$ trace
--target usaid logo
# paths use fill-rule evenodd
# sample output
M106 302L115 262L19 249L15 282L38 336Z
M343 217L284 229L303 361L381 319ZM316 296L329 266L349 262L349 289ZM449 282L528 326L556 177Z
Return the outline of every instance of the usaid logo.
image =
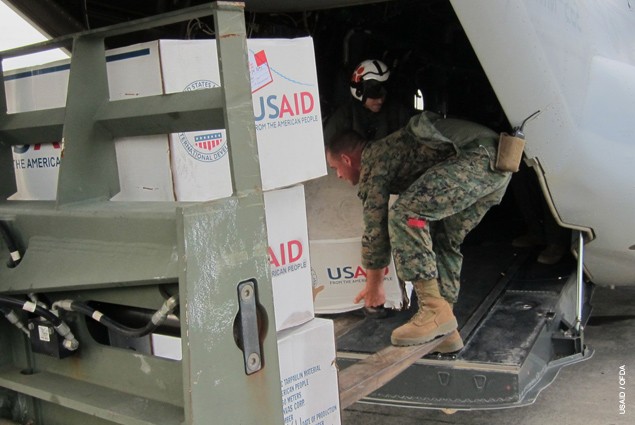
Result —
M285 243L281 243L276 247L269 246L268 249L269 260L272 274L272 276L277 276L302 269L306 268L308 266L307 261L303 254L304 252L303 245L300 240L290 240Z
M365 280L367 276L365 269L362 266L358 265L356 266L331 267L327 267L327 272L328 278L331 282L331 284L342 283L350 283ZM389 272L389 266L384 269L384 279Z
M260 96L256 102L257 106L254 106L256 123L266 118L271 119L286 118L310 114L314 111L315 103L313 96L310 92L303 91L298 93L293 93L289 95L284 94L280 97L277 95L270 95L266 97Z
M178 133L178 137L181 144L188 154L195 159L202 162L214 162L224 157L228 153L228 148L224 132L220 130L212 130L208 132L182 133ZM198 80L189 84L183 91L190 91L218 87L219 85L209 80Z

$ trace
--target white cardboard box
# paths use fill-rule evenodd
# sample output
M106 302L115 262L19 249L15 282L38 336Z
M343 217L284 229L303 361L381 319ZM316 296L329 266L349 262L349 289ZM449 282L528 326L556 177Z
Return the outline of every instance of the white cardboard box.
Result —
M331 168L327 175L305 183L307 212L311 253L312 276L315 314L330 314L346 312L363 307L363 302L354 304L354 297L364 288L366 275L361 265L361 237L364 232L362 203L357 196L357 188L339 179ZM384 280L386 295L386 307L399 309L404 306L393 262L391 261Z
M115 139L115 145L120 185L120 192L113 197L113 201L175 201L169 147L169 139L167 135L156 135L119 138ZM139 44L111 50L107 52L107 64L110 100L119 100L163 94L159 45L156 41Z
M270 190L303 182L326 174L321 117L315 60L312 39L307 37L294 39L247 39L247 45L252 87L253 106L263 190ZM214 199L232 194L225 129L211 129L207 131L181 133L171 135L171 150L176 200L195 201ZM197 40L179 41L161 40L160 47L165 93L193 90L221 86L215 40Z
M312 276L312 282L314 297L314 308L316 314L331 314L351 311L363 307L363 301L354 304L354 298L364 287L366 280L366 271L361 265L361 238L350 238L348 239L326 240L310 240ZM400 288L393 261L389 265L385 270L384 287L386 294L386 301L384 306L388 308L401 309L403 305L402 294Z
M277 340L284 425L341 425L339 397L334 330L333 322L326 319L316 318L304 324L276 333ZM181 360L181 339L154 335L153 342L154 355L175 360Z
M278 333L278 349L284 420L284 425L337 425L341 423L335 347L334 327L331 320L316 318L307 323Z
M169 138L175 197L181 201L203 201L232 196L232 184L226 134L225 129L210 129L205 131L188 132L171 134ZM160 40L161 70L163 77L164 93L170 93L218 87L221 85L215 40Z
M258 39L248 40L254 110L263 189L269 190L299 183L326 174L318 88L312 38L270 40ZM112 200L151 201L207 201L232 195L225 129L211 129L207 131L117 139L116 146L121 191ZM160 40L107 51L110 96L114 100L219 86L220 82L215 40ZM6 73L14 77L5 83L10 111L23 111L63 106L68 85L68 60L53 64ZM14 153L18 191L11 199L32 200L52 200L56 197L59 154L61 150L50 146L40 152L32 150Z
M7 111L11 113L53 108L64 106L65 102L68 83L69 67L68 61L57 61L49 64L24 69L5 72L4 81L7 103ZM61 148L61 140L42 140L42 144L35 145L13 146L13 157L16 180L17 192L8 199L14 200L48 200L55 199L57 188L57 179Z
M121 193L114 196L113 200L174 201L170 163L168 134L115 139ZM107 51L106 55L110 98L115 100L161 94L163 90L157 41ZM70 64L67 60L6 73L5 87L7 94L7 105L10 113L61 107L65 106ZM15 200L55 200L56 196L62 141L42 140L41 144L14 147L13 152L17 191L10 199Z
M308 240L304 189L301 184L293 187L265 192L264 199L269 247L268 251L271 269L276 329L278 331L307 322L314 317L314 312L311 282L311 268L309 246Z

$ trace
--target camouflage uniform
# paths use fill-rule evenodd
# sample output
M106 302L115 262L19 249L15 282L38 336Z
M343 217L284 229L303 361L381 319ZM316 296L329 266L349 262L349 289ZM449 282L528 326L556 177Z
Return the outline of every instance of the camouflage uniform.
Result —
M368 143L363 150L358 194L363 204L365 231L362 240L362 261L365 268L381 269L390 263L391 246L400 279L408 281L439 279L441 295L451 304L457 301L462 263L461 244L468 232L476 226L490 207L500 203L512 174L499 172L494 169L498 136L493 131L474 123L452 119L441 119L435 114L425 112L412 118L404 128L384 138ZM400 195L390 209L388 203L391 193Z

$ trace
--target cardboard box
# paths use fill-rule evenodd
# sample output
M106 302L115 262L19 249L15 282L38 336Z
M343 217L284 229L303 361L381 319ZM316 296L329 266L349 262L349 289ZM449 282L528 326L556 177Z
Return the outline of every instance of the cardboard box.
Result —
M284 425L336 425L341 423L337 374L334 329L332 321L320 318L316 318L305 324L278 333L278 351L283 404Z
M289 40L248 39L254 110L263 189L270 190L303 182L326 174L320 106L312 38L300 38ZM121 191L111 200L134 201L207 201L232 195L232 184L229 169L228 148L224 129L211 129L207 131L117 139L115 143ZM218 86L220 82L215 40L160 40L107 51L108 75L111 99L115 100ZM10 111L23 111L64 106L68 83L69 61L61 61L54 64L8 72L10 79L5 83ZM58 167L61 149L51 146L37 152L33 149L14 154L18 192L10 199L33 200L54 200L56 196ZM61 141L42 140L42 144L53 142L60 146Z
M314 308L316 314L332 314L350 311L363 307L363 301L359 303L354 303L354 298L364 287L366 280L366 271L361 265L361 238L350 238L349 239L327 240L310 240L312 276L312 282L314 297ZM388 308L401 309L403 305L402 294L393 261L385 268L384 285L386 300L384 306Z
M270 190L295 184L325 175L326 171L318 87L312 38L292 39L248 39L247 42L257 140L263 190ZM207 131L179 133L171 135L171 151L176 199L186 201L202 201L230 195L232 190L229 172L229 161L225 129L211 129ZM218 65L216 44L214 40L198 40L178 41L162 40L160 44L162 71L166 93L216 87L221 85Z
M60 107L65 105L69 71L70 67L68 61L57 61L52 63L19 70L7 71L4 75L4 83L7 101L7 111L11 113L22 112ZM42 144L16 146L12 146L17 192L8 199L13 200L54 200L56 196L58 170L62 145L61 140L42 140Z
M168 135L156 135L115 139L120 185L120 192L112 200L157 201L174 201L170 164ZM161 94L163 90L157 41L107 51L106 57L110 96L112 100ZM7 92L7 104L9 112L21 112L65 106L70 65L68 60L53 63L5 73L5 88ZM17 192L8 199L15 200L55 200L63 140L44 140L39 144L13 147L14 166L16 177Z
M364 232L362 203L357 196L357 188L338 178L331 168L326 176L307 182L305 186L307 199L307 216L311 252L312 278L315 314L331 314L351 311L363 307L363 303L354 304L353 299L364 288L366 277L365 271L361 265L361 237ZM400 309L404 306L394 265L391 261L384 280L386 295L385 307ZM397 198L392 196L390 204Z
M205 131L177 133L169 135L171 163L175 196L178 201L203 201L232 196L232 185L228 147L225 129L210 129ZM215 40L159 40L161 59L161 70L164 93L187 91L218 87L221 85Z
M333 322L326 319L316 318L304 324L277 333L277 341L284 423L286 425L337 425L341 424L335 343ZM159 335L153 335L153 354L160 357L177 360L182 360L181 339Z
M119 138L115 139L120 191L110 200L117 201L175 201L169 149L169 136L165 135L157 135ZM164 92L162 79L159 46L158 42L148 42L108 51L106 56L110 96L110 100L120 100L161 94Z
M269 247L268 251L271 269L276 329L278 331L304 323L312 319L314 315L311 281L311 268L309 246L308 240L304 189L301 184L293 187L265 192L264 199Z
M61 141L57 141L53 143L46 143L31 145L12 146L13 163L16 181L17 192L10 196L8 200L56 200L57 185L62 147Z

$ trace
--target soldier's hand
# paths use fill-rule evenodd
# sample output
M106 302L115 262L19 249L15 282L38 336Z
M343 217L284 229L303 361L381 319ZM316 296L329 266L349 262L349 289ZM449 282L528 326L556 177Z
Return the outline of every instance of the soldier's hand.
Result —
M354 302L358 303L363 299L365 307L375 307L382 306L385 302L385 292L383 284L383 269L367 269L367 278L365 286L356 296Z

